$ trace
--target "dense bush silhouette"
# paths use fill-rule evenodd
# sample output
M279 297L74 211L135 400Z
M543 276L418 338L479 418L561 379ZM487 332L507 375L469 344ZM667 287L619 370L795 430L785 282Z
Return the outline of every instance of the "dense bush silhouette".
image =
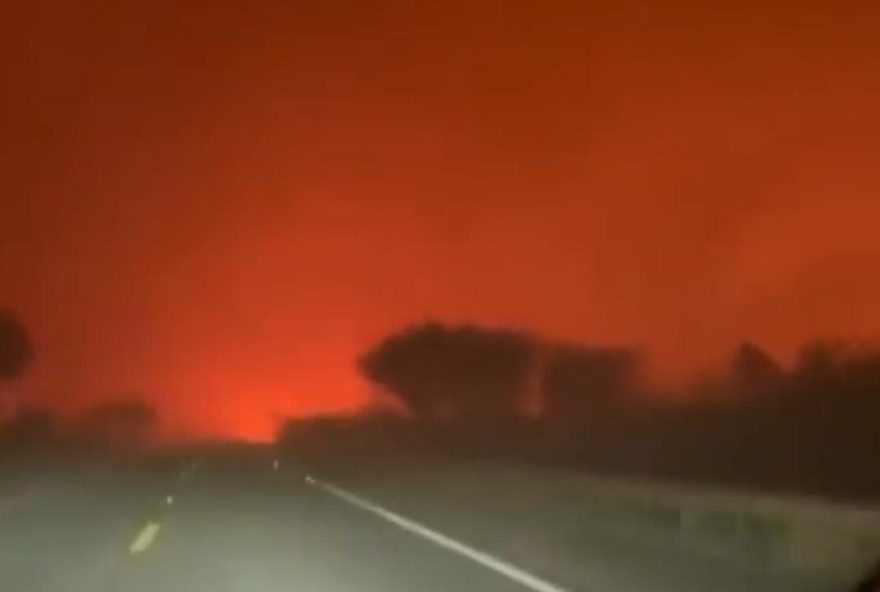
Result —
M338 447L355 437L359 443L354 449L364 450L381 441L383 449L419 450L449 454L491 455L543 462L556 462L652 478L689 480L844 496L880 496L880 430L880 351L833 342L819 342L805 346L793 368L786 369L757 344L746 342L737 349L725 371L700 385L693 393L646 394L639 380L639 357L632 350L555 344L547 345L520 334L471 328L448 328L432 322L390 337L360 360L365 377L402 397L416 417L377 424L341 423L310 426L309 441L318 442L322 433ZM516 414L524 383L534 370L538 358L543 414L532 419ZM294 421L287 434L303 434Z

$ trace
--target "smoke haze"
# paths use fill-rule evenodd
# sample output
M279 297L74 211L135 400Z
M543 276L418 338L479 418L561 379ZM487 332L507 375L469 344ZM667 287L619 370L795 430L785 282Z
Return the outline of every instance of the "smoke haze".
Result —
M145 391L177 433L265 437L279 417L354 409L366 402L369 389L356 373L355 360L369 345L402 326L428 318L519 328L557 339L638 346L647 353L655 378L676 381L719 361L745 339L791 363L799 344L824 335L870 340L880 335L880 260L877 155L880 132L876 3L705 3L676 0L639 3L409 3L395 0L368 6L342 2L114 3L98 0L79 5L39 0L20 4L4 25L0 153L5 184L0 204L0 303L16 310L32 333L37 353L25 389L62 410L77 411L107 392Z

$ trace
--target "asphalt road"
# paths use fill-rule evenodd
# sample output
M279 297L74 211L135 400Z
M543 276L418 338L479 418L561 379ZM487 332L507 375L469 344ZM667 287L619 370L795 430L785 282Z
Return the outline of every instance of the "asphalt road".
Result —
M0 590L27 592L261 592L284 591L329 592L445 592L456 590L479 592L537 592L541 587L516 581L460 551L419 534L305 481L303 472L289 467L273 472L270 460L246 466L224 466L203 461L199 467L160 472L114 469L85 469L43 472L13 486L0 486ZM828 588L772 580L751 571L725 573L715 564L702 564L693 558L645 560L634 548L609 539L583 543L583 566L600 585L560 584L560 589L569 592L651 592L655 590L824 590Z
M346 591L369 592L472 590L490 592L521 592L530 589L343 502L304 482L300 475L258 471L213 470L205 466L186 478L164 479L102 471L44 476L0 501L0 589L27 592L97 592L106 591L193 592ZM150 523L156 536L132 554L132 544Z

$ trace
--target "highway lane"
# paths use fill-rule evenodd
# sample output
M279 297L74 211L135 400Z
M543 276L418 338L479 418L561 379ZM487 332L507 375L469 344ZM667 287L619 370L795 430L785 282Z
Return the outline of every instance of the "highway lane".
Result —
M275 474L270 470L212 470L209 466L185 478L161 479L135 474L68 474L39 479L26 491L24 500L0 515L0 589L30 592L159 592L262 592L294 590L379 592L469 590L491 592L522 592L528 588L350 506L303 482L301 474ZM159 527L154 540L137 554L130 554L130 544L144 525L152 522ZM161 509L170 494L174 503Z
M268 459L247 467L211 465L162 473L128 470L83 470L49 473L31 480L27 487L0 499L0 590L47 592L265 592L295 590L322 592L470 591L479 592L524 592L530 589L465 556L411 532L304 480L304 473L288 466L276 473ZM761 591L768 590L837 590L817 582L778 579L758 570L732 570L723 563L677 554L673 547L660 553L624 540L617 540L597 530L590 540L580 540L571 561L582 566L582 576L562 583L557 572L545 578L572 592ZM439 512L421 512L391 505L418 520L440 517ZM448 501L478 524L485 513ZM151 536L132 546L149 524ZM432 524L455 536L441 521ZM457 541L480 545L466 536ZM527 569L541 569L533 565L519 565ZM515 539L516 524L509 529Z
M209 469L195 475L174 497L174 506L152 547L126 563L109 588L138 592L172 591L199 592L250 592L300 590L377 592L469 590L491 592L523 592L523 587L481 567L348 506L307 485L297 476L275 476L271 471L242 474L211 473Z

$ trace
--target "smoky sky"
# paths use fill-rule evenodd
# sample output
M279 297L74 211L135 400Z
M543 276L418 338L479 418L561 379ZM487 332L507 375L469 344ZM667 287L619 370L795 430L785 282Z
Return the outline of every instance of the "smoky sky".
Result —
M354 409L369 391L356 374L354 361L368 346L402 326L428 318L528 329L555 339L642 346L657 377L676 379L717 361L745 338L788 360L799 343L823 335L873 340L880 332L878 155L880 151L880 46L876 42L880 13L875 2L713 2L654 0L639 2L345 2L341 1L133 2L34 0L9 8L3 20L0 158L4 185L0 199L0 298L30 326L38 354L25 388L34 397L68 412L110 392L147 392L177 433L265 435L279 417Z

